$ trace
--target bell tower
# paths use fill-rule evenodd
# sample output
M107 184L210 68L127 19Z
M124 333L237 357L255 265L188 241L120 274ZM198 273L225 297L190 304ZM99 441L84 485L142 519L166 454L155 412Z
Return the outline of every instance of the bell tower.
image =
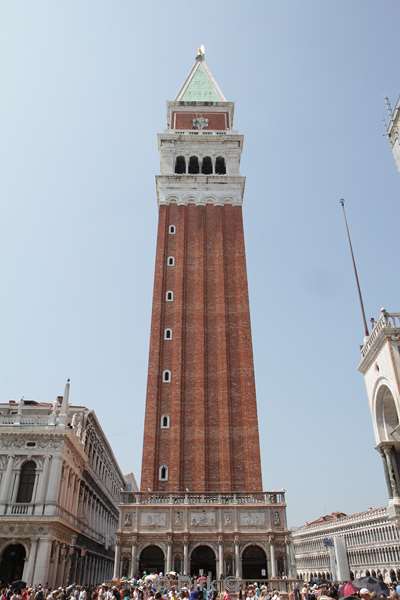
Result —
M233 131L234 103L226 101L205 60L204 49L200 47L193 66L175 100L168 103L167 131L158 135L161 174L155 177L159 215L144 438L141 490L215 492L262 491L257 414L242 215L242 207L245 179L240 173L240 159L243 146L243 136Z
M245 180L239 169L244 137L233 129L234 104L226 100L205 60L204 48L199 48L191 70L175 99L167 104L167 129L158 136L161 172L156 178L158 223L140 492L124 492L120 515L114 576L175 571L180 574L180 584L189 576L205 575L209 579L235 576L236 587L240 578L261 580L294 573L286 515L285 491L263 491L262 482L242 211Z
M400 520L400 375L400 313L389 313L382 308L379 319L373 322L373 328L369 336L365 337L361 350L361 361L358 369L364 376L373 423L376 447L382 458L389 499L388 514L393 519Z

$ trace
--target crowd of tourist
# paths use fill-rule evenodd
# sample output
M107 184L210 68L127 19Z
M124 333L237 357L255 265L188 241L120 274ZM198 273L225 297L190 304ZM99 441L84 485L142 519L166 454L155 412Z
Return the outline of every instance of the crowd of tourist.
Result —
M247 585L239 585L234 589L228 589L223 580L216 585L211 585L205 577L186 579L185 585L179 585L178 579L171 579L154 576L147 576L142 579L122 580L106 583L96 586L88 586L72 585L62 588L52 589L47 586L26 587L22 581L17 585L13 584L0 588L0 600L341 600L400 600L400 585L394 584L387 586L381 581L369 588L356 587L351 581L340 586L329 582L324 582L319 584L295 583L293 587L284 592L272 588L265 584L254 582Z

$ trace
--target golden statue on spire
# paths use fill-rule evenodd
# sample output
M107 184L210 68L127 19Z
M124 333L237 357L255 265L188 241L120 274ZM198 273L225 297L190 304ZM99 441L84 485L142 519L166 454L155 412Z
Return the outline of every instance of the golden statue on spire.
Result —
M204 60L205 58L205 49L204 45L202 45L197 49L196 56L196 60Z

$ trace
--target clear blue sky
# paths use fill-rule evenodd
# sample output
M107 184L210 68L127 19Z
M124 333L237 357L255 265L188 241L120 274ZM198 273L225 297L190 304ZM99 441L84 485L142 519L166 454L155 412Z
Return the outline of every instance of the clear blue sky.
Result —
M42 0L3 0L0 5L0 250L1 272L0 400L27 398L51 401L62 392L66 376L72 379L71 401L94 408L124 470L140 470L157 215L154 176L159 171L156 133L165 127L166 100L173 98L193 63L195 47L205 44L208 63L227 98L236 101L236 126L246 137L241 172L246 175L245 228L264 479L264 488L287 488L290 524L294 525L334 510L350 512L385 503L386 491L379 456L376 451L363 379L357 370L362 329L338 199L346 197L369 317L383 305L389 310L400 310L398 258L400 175L396 171L383 128L385 94L395 100L400 91L399 40L400 5L396 0L277 1L215 1Z

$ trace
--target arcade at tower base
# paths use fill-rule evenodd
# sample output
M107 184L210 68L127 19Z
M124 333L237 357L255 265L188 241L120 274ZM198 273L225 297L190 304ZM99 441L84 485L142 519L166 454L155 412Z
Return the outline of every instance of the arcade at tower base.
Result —
M146 572L176 572L183 575L209 575L214 578L233 576L245 579L264 579L295 575L295 568L291 559L289 532L287 528L285 494L281 492L206 494L185 493L145 493L125 492L120 510L120 521L117 537L114 577L134 577Z

